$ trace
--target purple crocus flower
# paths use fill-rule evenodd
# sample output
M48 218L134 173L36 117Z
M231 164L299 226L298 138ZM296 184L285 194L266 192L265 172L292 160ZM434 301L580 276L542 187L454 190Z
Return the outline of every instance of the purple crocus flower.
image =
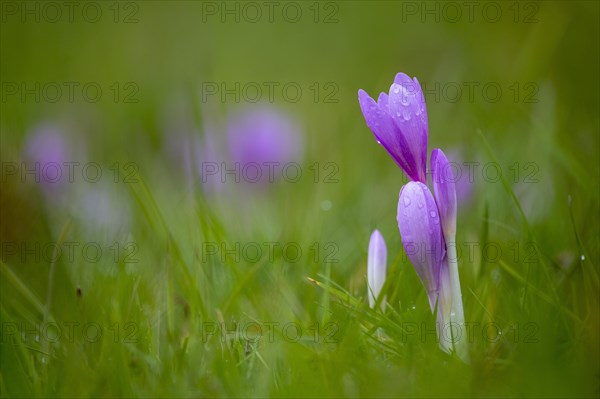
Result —
M387 258L387 248L383 237L377 229L373 231L370 239L368 253L368 274L367 278L368 282L368 291L369 306L373 309L380 294L386 278ZM383 310L385 299L380 302L380 309Z
M437 205L428 187L420 182L409 182L400 191L397 213L397 219L403 245L407 254L428 294L429 301L432 312L434 312L438 294L440 270L445 253L445 247Z
M303 154L304 142L301 129L289 116L280 110L265 106L259 106L254 108L249 108L233 115L229 120L227 126L227 138L230 155L233 161L238 164L238 168L243 170L252 166L253 176L244 180L252 182L257 173L256 168L260 166L261 177L256 179L256 182L271 182L280 176L286 164L299 161Z
M424 96L417 78L411 79L403 73L398 72L388 94L382 92L379 96L377 103L362 89L358 92L359 103L367 124L374 134L378 143L382 145L411 180L426 183L426 167L428 132L428 122Z
M468 362L465 338L457 342L441 336L449 328L464 327L464 316L458 271L455 242L457 205L455 184L450 163L441 149L433 149L430 160L435 198L426 184L426 162L428 126L424 97L416 77L413 81L406 74L398 73L388 95L381 92L377 103L363 91L359 90L359 102L368 125L376 137L411 180L400 191L397 213L397 219L404 249L427 292L431 310L435 313L437 304L438 322L437 326L441 349L449 352L454 348L460 358Z
M61 130L54 126L48 125L37 126L28 138L25 147L25 157L30 164L32 171L34 167L37 172L36 176L40 183L47 187L56 186L58 182L65 181L54 173L49 173L57 170L62 173L63 163L70 159L70 150L67 142Z
M71 184L69 174L69 162L81 162L83 160L75 154L82 153L76 145L70 140L62 129L55 125L48 123L43 123L34 128L28 136L24 144L23 155L26 170L33 171L34 177L30 178L38 184L46 198L56 204L66 199L67 194L65 189Z

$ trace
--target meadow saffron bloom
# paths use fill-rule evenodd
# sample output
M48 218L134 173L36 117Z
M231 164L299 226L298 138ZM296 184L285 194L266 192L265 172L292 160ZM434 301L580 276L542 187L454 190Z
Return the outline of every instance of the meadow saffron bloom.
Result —
M440 270L445 253L445 248L437 205L428 187L420 182L410 182L401 188L397 211L397 219L402 241L405 251L422 283L427 290L431 311L434 312L438 294Z
M36 127L28 137L24 149L24 156L28 163L29 170L36 170L36 179L42 186L47 191L53 190L64 184L67 179L63 179L62 172L64 167L64 163L70 161L72 156L68 142L63 133L60 129L52 125L45 124Z
M247 172L244 180L250 182L267 182L272 183L274 179L281 176L287 164L300 161L303 155L304 145L303 132L291 117L282 111L275 108L264 106L257 106L245 109L234 114L229 118L226 129L229 154L232 160L242 171L251 170L253 173Z
M444 153L437 148L432 151L430 163L435 196L426 185L426 159L428 135L428 123L423 94L416 78L412 81L406 74L398 73L389 94L381 93L377 103L363 91L359 90L359 102L368 125L375 135L379 143L383 145L411 181L400 190L397 212L397 221L405 251L427 292L431 311L437 313L437 329L441 348L447 352L455 350L460 358L469 362L464 329L465 324L456 253L456 220L457 206L456 191L451 166Z
M369 306L373 309L380 294L386 278L387 250L384 239L380 232L376 228L373 232L370 239L368 253L368 274L367 278L368 282L368 291ZM380 303L380 308L382 311L385 304L385 299L382 299Z
M390 89L388 94L382 92L379 96L377 103L362 89L358 92L359 103L367 124L374 134L378 143L382 145L411 180L426 183L426 167L428 132L428 122L424 96L417 78L411 79L404 73L398 73Z

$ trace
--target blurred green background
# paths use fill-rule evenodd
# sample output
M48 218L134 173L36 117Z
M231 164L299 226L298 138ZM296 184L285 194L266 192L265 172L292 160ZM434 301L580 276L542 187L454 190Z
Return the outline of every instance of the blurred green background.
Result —
M337 397L459 396L598 397L600 389L598 274L599 247L599 3L595 2L404 2L382 1L297 2L206 2L194 1L76 2L72 9L61 3L3 1L0 44L2 189L0 194L2 247L0 385L2 396ZM369 132L357 102L360 87L374 97L388 89L399 70L418 78L424 88L429 120L429 150L438 147L460 162L476 162L471 196L459 208L457 239L465 252L460 267L466 319L482 325L495 323L507 337L488 339L480 332L474 336L471 366L438 350L435 338L404 340L402 323L434 323L423 288L403 252L395 217L398 192L407 179ZM259 103L290 115L304 135L300 181L278 181L257 188L235 183L214 192L202 185L197 175L187 178L181 164L191 145L177 145L178 133L225 148L225 131L230 115L253 106L255 86L263 88ZM98 184L79 176L50 195L29 176L20 176L28 141L39 126L55 126L72 146L71 161L98 163L103 174ZM368 239L374 227L382 232L388 246L388 309L383 316L366 308L366 262ZM207 256L207 242L230 247L277 242L272 258L264 253L257 262L242 256ZM53 263L42 251L69 242L79 243L71 260L65 252ZM259 341L220 332L244 330L252 321L264 326ZM87 243L99 243L104 253L93 263L80 249ZM281 248L291 242L303 249L298 261L291 261ZM286 337L287 322L303 328L301 340ZM82 328L90 323L102 329L102 335L92 340ZM43 328L60 325L59 339ZM276 323L273 338L266 333L265 323ZM485 252L492 242L499 256ZM301 88L297 97L283 88ZM68 325L74 326L74 338L67 337Z

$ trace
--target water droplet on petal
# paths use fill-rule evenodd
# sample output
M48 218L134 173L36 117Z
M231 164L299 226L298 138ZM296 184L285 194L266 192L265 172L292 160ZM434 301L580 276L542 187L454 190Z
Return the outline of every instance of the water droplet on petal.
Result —
M405 207L408 207L411 203L411 202L410 198L405 196L403 200Z
M409 94L406 92L405 91L401 97L401 104L405 106L409 105L409 97L408 99Z
M435 218L437 214L436 212L432 210L431 212L430 210L430 216L433 218Z
M400 87L398 86L394 86L393 90L392 91L397 94L400 90Z
M409 120L411 119L411 115L410 110L409 111L406 107L402 112L403 119L408 121Z
M418 206L420 209L423 208L424 205L422 201L419 201L418 204Z

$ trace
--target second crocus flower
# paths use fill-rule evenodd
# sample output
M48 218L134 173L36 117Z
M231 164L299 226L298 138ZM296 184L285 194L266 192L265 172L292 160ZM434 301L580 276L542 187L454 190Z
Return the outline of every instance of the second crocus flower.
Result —
M368 253L368 274L367 278L368 282L368 293L369 305L372 309L375 307L377 300L381 293L382 288L385 282L387 265L387 248L383 237L378 230L374 230L370 239ZM383 310L385 303L385 297L380 302L380 309Z

